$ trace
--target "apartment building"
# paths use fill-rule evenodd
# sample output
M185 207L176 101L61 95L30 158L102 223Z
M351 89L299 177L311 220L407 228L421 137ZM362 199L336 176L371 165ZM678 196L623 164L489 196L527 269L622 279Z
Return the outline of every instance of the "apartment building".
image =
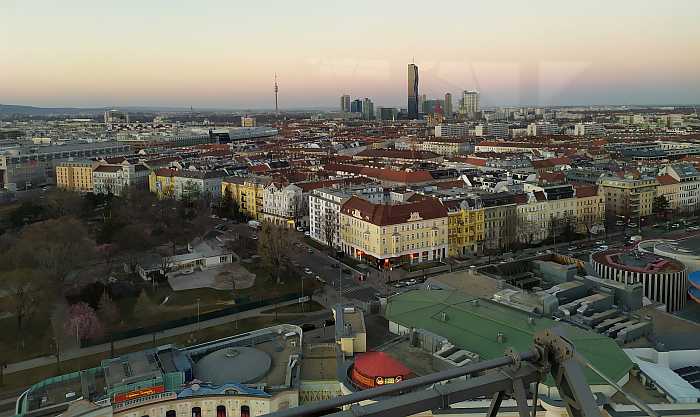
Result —
M56 173L56 183L57 187L66 190L84 193L93 192L94 187L93 182L93 168L97 164L92 161L66 161L58 164L55 169Z
M448 212L448 253L450 257L457 256L473 255L478 253L485 237L485 211L479 198L467 198L460 200L452 200L443 202Z
M305 224L303 220L307 209L307 205L302 196L303 191L299 186L292 184L284 184L272 182L264 188L263 193L262 220L281 226L294 228Z
M414 264L426 261L444 259L448 254L448 217L447 210L436 198L421 198L417 201L389 204L375 204L361 198L354 196L341 205L340 218L341 247L344 253L355 258L364 260L379 267L386 267L401 264Z
M149 177L150 171L146 165L138 163L133 164L125 160L121 163L107 164L101 164L93 169L93 189L95 194L111 194L117 196L123 196L129 188L148 189Z
M653 206L653 201L656 195L656 190L658 183L656 178L641 177L640 176L627 175L623 177L613 176L606 176L601 178L598 183L605 198L606 215L611 216L623 217L629 219L636 219L652 214Z
M263 196L265 187L272 181L269 177L230 177L223 180L221 184L221 195L224 196L229 192L233 199L238 204L240 211L252 219L260 220L263 209Z
M331 246L328 241L331 241L333 247L340 248L341 243L339 229L340 231L340 209L342 205L354 195L364 199L372 203L379 204L384 201L384 188L377 184L367 184L367 185L351 187L326 187L313 190L309 196L309 230L311 238L320 243ZM333 229L327 232L327 228Z
M657 195L664 195L669 202L669 208L683 212L690 212L696 210L700 205L700 172L691 164L684 163L682 164L671 164L664 167L660 170L660 176L656 178L659 183L657 190Z

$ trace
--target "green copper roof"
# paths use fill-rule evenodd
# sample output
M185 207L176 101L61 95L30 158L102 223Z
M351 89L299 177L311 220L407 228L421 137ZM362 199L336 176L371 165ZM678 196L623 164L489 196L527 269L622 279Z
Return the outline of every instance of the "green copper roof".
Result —
M599 370L615 381L618 381L629 372L633 364L620 347L610 338L546 318L535 318L533 323L529 322L527 313L488 300L468 298L455 291L439 290L415 290L391 297L388 302L386 313L387 319L407 327L423 329L447 338L450 342L463 349L477 353L484 360L502 356L508 347L513 347L519 351L529 350L533 344L533 336L537 331L558 326L564 327L568 338L575 346L576 350ZM604 380L586 367L584 372L590 385L605 385ZM497 335L500 331L506 337L503 343L497 342ZM552 381L549 377L546 385L552 385ZM443 322L442 313L447 316Z

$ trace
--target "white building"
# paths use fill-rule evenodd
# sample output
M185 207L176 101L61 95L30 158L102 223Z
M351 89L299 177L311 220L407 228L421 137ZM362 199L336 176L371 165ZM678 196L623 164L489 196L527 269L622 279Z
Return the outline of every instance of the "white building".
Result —
M539 122L535 123L530 123L527 128L527 136L546 136L555 135L560 133L560 129L558 125L547 122Z
M296 227L306 224L305 220L307 208L302 195L304 191L298 186L293 184L283 185L278 183L272 182L263 189L262 220L278 225L288 227Z
M350 95L342 95L340 98L340 106L341 112L345 113L349 113L351 110L351 99Z
M509 134L508 124L504 123L488 123L484 124L480 124L476 126L474 131L475 135L480 137L487 136L499 138L508 138Z
M116 196L121 196L131 187L142 189L147 189L150 170L144 164L132 164L126 161L120 164L103 164L96 167L93 171L93 192L96 194L112 194Z
M435 137L457 137L468 136L470 133L470 128L468 124L464 123L458 124L439 124L435 126Z
M340 232L339 227L340 209L343 203L348 200L351 196L356 195L373 203L381 203L384 199L384 192L382 186L369 184L369 185L342 189L338 188L322 188L314 190L309 196L309 227L310 237L320 243L327 245L328 238L332 237L334 247L340 248ZM330 233L326 234L326 226L334 225L334 231Z
M684 163L682 164L674 164L663 167L660 171L660 175L668 175L678 181L678 192L676 197L679 210L684 212L691 211L697 208L700 203L700 172L691 164Z
M472 117L479 112L480 108L479 103L479 92L475 91L464 90L462 96L460 104L460 113Z
M584 123L577 123L574 127L574 136L600 136L606 133L605 127L601 125L596 123L590 122Z
M174 197L179 200L191 193L197 194L200 197L205 197L209 198L213 201L217 201L221 198L222 180L226 174L221 171L197 171L181 170L173 177L174 187Z

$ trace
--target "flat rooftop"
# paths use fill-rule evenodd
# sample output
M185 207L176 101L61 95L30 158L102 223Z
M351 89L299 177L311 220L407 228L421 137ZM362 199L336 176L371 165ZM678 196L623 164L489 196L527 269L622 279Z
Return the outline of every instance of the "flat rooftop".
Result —
M680 262L673 259L646 252L611 250L597 252L592 254L592 258L598 263L619 269L644 273L670 273L679 272L685 269L685 266Z
M476 353L484 360L502 356L506 348L512 347L519 351L531 349L535 332L555 327L563 328L579 353L613 380L618 381L626 375L632 367L632 362L611 338L545 318L531 317L522 311L483 299L465 297L457 291L441 290L414 290L389 298L385 314L388 320L409 328L423 329L444 337L459 348ZM593 385L604 385L606 381L588 369L583 370L589 383ZM554 383L549 379L548 385Z

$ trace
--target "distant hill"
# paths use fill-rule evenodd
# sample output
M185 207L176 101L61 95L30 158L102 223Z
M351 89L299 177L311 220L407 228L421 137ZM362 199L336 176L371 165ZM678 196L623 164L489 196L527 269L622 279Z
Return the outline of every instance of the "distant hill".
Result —
M33 115L38 116L63 115L69 114L70 115L78 115L82 114L87 115L91 115L98 114L105 111L105 108L72 108L68 107L52 108L47 108L30 106L16 105L10 105L0 104L0 114L5 115Z

